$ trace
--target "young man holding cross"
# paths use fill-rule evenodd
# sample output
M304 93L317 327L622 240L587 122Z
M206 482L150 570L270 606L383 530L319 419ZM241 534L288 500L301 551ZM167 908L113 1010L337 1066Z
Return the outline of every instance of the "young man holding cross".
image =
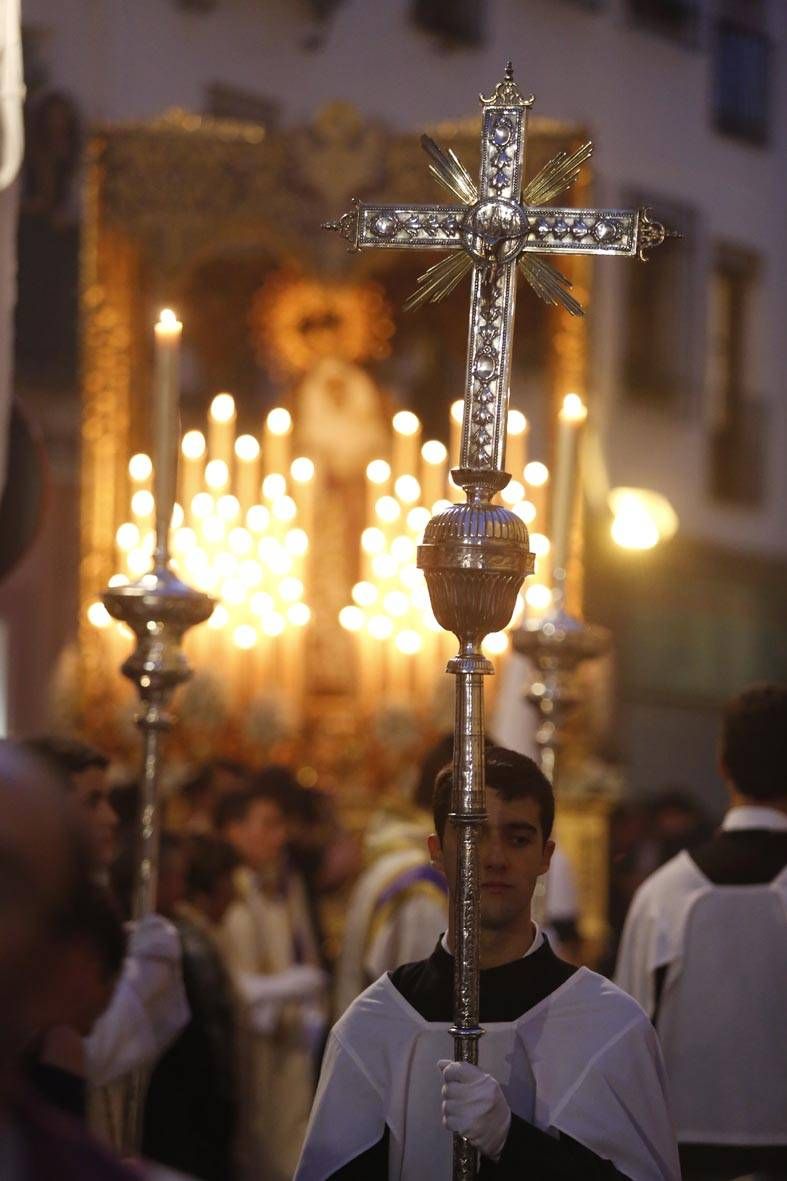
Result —
M494 747L486 753L487 817L480 840L481 928L480 1017L486 1031L479 1044L479 1067L450 1061L453 996L453 921L429 958L382 976L353 1003L331 1034L296 1181L375 1181L394 1176L405 1181L448 1181L451 1174L451 1131L467 1136L480 1153L480 1177L599 1181L673 1181L681 1176L665 1093L661 1057L653 1028L638 1005L602 977L559 960L529 915L536 879L549 869L554 801L551 786L530 758ZM444 870L452 896L455 889L455 832L448 819L453 771L447 766L436 778L434 805L436 833L428 840L433 861Z

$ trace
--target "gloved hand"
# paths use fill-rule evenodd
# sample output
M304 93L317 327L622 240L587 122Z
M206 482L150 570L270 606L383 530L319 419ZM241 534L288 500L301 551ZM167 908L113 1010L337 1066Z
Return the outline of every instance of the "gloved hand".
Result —
M442 1073L442 1117L444 1126L449 1130L465 1136L483 1155L495 1160L500 1158L510 1128L511 1111L498 1083L493 1077L472 1064L440 1059L437 1064Z
M177 963L181 961L181 945L178 933L173 924L159 914L151 913L136 922L126 925L130 933L128 944L128 954L138 959L162 960Z

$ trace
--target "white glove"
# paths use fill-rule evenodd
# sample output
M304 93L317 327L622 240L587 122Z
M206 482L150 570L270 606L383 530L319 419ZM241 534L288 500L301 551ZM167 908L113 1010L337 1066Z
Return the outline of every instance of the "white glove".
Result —
M130 932L127 950L128 954L138 959L147 959L164 960L175 963L181 963L181 947L180 938L174 925L158 914L150 913L137 922L126 925Z
M312 965L305 964L293 966L280 972L269 974L259 974L244 972L238 974L237 981L241 993L245 1001L250 1005L309 1000L321 993L326 988L326 974L320 969Z
M437 1064L442 1073L442 1120L446 1128L465 1137L485 1156L496 1161L501 1155L510 1128L511 1111L498 1083L494 1078L470 1063L439 1060Z

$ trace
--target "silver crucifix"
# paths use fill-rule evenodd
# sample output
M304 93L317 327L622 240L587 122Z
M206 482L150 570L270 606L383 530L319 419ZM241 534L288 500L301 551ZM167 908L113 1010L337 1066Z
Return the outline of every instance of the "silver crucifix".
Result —
M510 65L491 97L482 97L481 169L478 187L452 151L444 152L426 135L422 140L433 174L462 203L457 205L370 205L354 201L352 210L326 227L341 232L354 251L369 247L430 249L451 252L422 275L409 307L442 298L472 271L471 304L460 468L451 473L456 484L466 490L467 503L453 505L429 521L417 560L425 575L435 618L458 637L459 651L447 666L456 679L453 784L450 819L456 833L457 869L452 911L454 949L454 1053L457 1060L477 1063L479 1036L479 912L478 841L485 818L483 677L494 670L480 649L484 637L509 623L523 578L534 568L525 523L493 498L510 480L504 466L517 267L542 299L582 315L567 280L541 256L545 254L588 253L644 257L646 250L663 242L667 232L644 211L559 208L545 205L572 184L593 149L588 142L571 155L559 153L523 188L527 114L535 99L520 94ZM453 1137L453 1181L469 1181L477 1175L477 1153L468 1139Z

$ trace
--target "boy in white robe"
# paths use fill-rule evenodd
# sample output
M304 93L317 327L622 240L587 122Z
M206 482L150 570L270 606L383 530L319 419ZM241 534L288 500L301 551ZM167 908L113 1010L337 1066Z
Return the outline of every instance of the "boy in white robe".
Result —
M720 760L731 803L720 830L707 844L675 856L644 882L635 896L623 930L616 975L618 984L640 1001L655 1023L663 1047L685 1178L725 1179L752 1172L787 1177L787 795L787 687L774 685L751 688L727 705L723 725Z
M453 911L447 932L429 958L381 977L355 1001L332 1031L296 1181L354 1181L389 1178L404 1181L450 1181L452 1131L467 1136L480 1153L480 1177L621 1181L675 1181L679 1176L677 1152L666 1102L660 1053L652 1026L638 1005L595 973L560 961L531 919L530 908L536 881L550 867L554 799L548 782L530 758L492 747L486 751L487 818L480 840L481 927L480 1017L486 1031L479 1044L479 1067L452 1062ZM437 777L434 800L436 832L429 840L433 861L444 870L452 897L456 883L456 832L448 821L452 771L448 766Z

